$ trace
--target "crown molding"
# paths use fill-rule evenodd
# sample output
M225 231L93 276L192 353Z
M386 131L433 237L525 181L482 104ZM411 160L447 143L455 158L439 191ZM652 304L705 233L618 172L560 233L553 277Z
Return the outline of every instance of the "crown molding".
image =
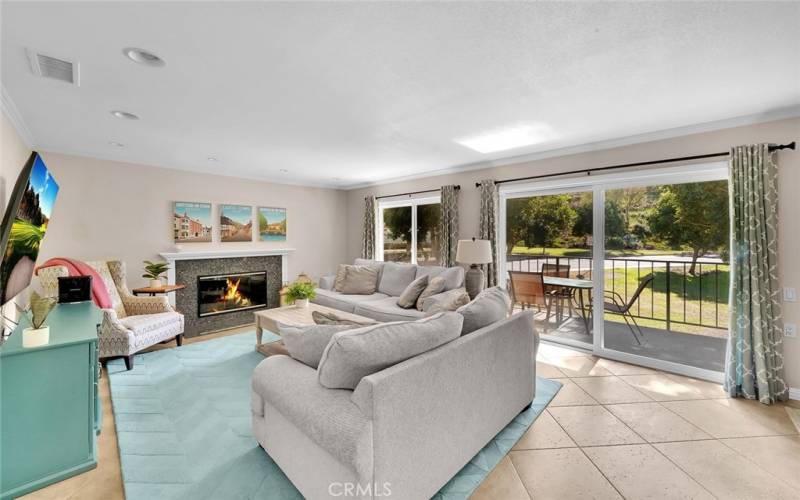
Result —
M22 140L29 149L33 150L35 143L33 136L26 124L16 105L11 97L8 93L4 85L0 84L0 106Z
M708 132L793 118L800 117L800 105L796 105L761 113L741 116L720 120L656 131L624 137L559 148L538 152L467 164L415 174L377 181L344 185L340 189L353 190L425 178L523 163L545 159L608 149Z

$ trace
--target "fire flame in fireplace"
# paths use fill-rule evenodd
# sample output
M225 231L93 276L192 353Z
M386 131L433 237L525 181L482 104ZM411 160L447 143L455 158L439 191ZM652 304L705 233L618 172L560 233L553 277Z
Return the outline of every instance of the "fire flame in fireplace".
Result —
M240 284L241 278L237 279L235 282L228 277L226 280L226 290L220 299L220 302L238 307L246 307L252 304L249 298L245 297L238 289Z

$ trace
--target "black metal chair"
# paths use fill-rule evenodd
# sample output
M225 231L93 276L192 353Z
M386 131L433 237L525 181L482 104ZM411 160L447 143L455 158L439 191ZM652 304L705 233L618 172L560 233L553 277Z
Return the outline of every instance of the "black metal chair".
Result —
M640 337L644 339L644 334L639 326L636 322L634 317L630 312L643 291L654 279L654 275L651 274L642 280L636 290L627 303L620 294L614 291L605 291L606 299L610 299L610 301L604 301L604 311L615 314L621 315L626 323L638 344L641 345ZM631 321L636 328L636 331L631 324ZM639 336L635 332L638 330Z

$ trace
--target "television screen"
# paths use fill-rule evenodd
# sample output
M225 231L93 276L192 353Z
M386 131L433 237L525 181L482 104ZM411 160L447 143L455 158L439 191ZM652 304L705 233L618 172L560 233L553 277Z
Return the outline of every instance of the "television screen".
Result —
M22 170L12 193L3 219L0 246L4 251L0 268L0 304L5 304L26 288L30 283L42 241L45 235L59 187L51 175L42 158L34 151Z

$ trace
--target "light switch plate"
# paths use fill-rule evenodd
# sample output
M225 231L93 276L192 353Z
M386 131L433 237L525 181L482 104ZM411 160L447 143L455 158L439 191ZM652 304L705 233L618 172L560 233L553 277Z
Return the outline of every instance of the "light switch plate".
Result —
M796 288L792 287L783 287L783 298L784 302L797 302L797 297Z
M784 326L784 333L785 337L794 338L796 337L797 333L797 325L793 323L785 323Z

